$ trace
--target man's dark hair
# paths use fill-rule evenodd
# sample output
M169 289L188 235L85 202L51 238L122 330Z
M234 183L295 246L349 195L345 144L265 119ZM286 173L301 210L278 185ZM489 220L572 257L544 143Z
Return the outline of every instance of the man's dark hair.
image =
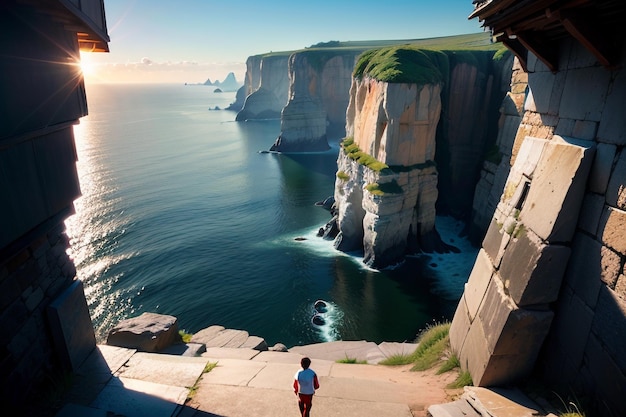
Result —
M303 369L308 369L311 363L311 360L307 357L303 357L301 360L301 365Z

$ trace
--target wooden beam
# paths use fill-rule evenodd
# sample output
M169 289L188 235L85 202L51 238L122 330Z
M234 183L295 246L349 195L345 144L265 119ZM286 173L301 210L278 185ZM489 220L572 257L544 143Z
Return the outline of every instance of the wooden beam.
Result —
M527 62L528 60L528 50L516 39L512 39L506 34L502 34L495 38L497 41L502 43L508 49L517 57L524 72L528 72Z
M588 12L583 16L579 13L571 11L567 12L564 11L560 13L560 19L563 26L571 36L575 38L580 43L590 52L594 55L603 66L610 68L614 67L617 63L618 52L614 49L614 45L612 37L606 33L599 19Z
M544 37L541 38L536 36L529 32L520 32L516 34L518 40L527 50L531 52L542 62L547 66L550 71L554 73L558 70L558 45L550 41Z

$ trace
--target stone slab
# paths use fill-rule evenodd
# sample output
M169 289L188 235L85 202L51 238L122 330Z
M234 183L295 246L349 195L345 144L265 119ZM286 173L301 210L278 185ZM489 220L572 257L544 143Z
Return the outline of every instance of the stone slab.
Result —
M268 362L285 363L300 364L301 359L306 355L289 350L289 352L267 351L261 352L251 360L257 361ZM312 359L316 359L318 358L310 357Z
M514 302L520 307L537 304L549 304L557 299L564 273L571 251L569 247L558 245L547 245L543 242L530 230L526 230L516 239L511 240L503 257L499 272L505 286Z
M442 404L438 404L432 405L428 407L428 412L430 416L435 417L483 417L464 399L460 399L455 401L447 403Z
M603 287L600 292L598 305L594 313L592 328L592 332L605 347L604 348L621 370L626 369L626 358L623 353L626 345L626 301L617 296L615 292L607 287Z
M601 142L610 143L622 146L626 144L626 119L624 116L623 109L626 108L626 72L622 71L615 72L615 78L612 83L611 88L606 97L606 101L603 106L604 110L599 124L598 133L598 137ZM612 73L605 71L610 74Z
M344 398L348 398L363 401L405 404L415 401L416 393L415 387L405 384L401 384L390 381L364 379L351 377L343 378L336 377L328 378L322 377L320 380L320 388L315 396L330 396Z
M478 254L475 262L464 289L464 296L470 321L473 321L477 313L493 274L494 268L490 258L482 248Z
M594 337L590 337L586 352L586 357L588 362L586 365L590 376L586 382L593 384L594 387L603 393L604 403L599 415L607 416L611 415L622 416L626 415L626 401L624 401L624 388L626 385L626 376L624 376L623 369L619 364L614 361L615 357L605 350L604 344Z
M207 348L212 347L220 347L235 348L239 347L245 343L249 336L248 332L242 330L230 329L225 329L214 335L214 338L204 340L203 342ZM196 342L196 341L192 336L192 342Z
M611 75L610 71L599 71L594 67L586 68L574 69L567 72L565 84L560 102L560 107L558 113L561 117L580 120L600 121L607 96L607 90ZM579 97L584 97L584 100L580 100Z
M622 151L616 163L607 186L606 195L606 201L608 205L625 210L626 210L626 151Z
M269 365L274 363L281 364L288 364L292 370L292 377L300 367L300 361L303 355L278 352L263 352L255 357L252 361L263 362ZM311 357L312 362L310 367L316 372L318 376L326 376L330 375L331 371L337 364L335 361L332 361Z
M626 255L626 239L623 234L626 230L626 211L611 207L607 207L604 211L599 226L599 234L601 239L604 244L618 252L623 256Z
M197 380L202 374L206 364L210 360L200 357L189 357L172 355L137 352L123 367L119 369L115 376L153 382L172 386L187 387L193 386Z
M191 342L194 343L202 343L206 345L208 341L212 340L215 337L222 331L226 329L222 326L215 325L203 329L192 335Z
M196 343L178 343L170 346L160 351L159 353L164 354L177 355L182 356L195 357L199 356L206 351L206 347L204 344Z
M302 354L311 358L323 359L336 361L348 358L355 359L360 361L370 359L375 360L379 355L384 356L375 342L359 341L337 341L301 346L297 346L289 349L289 351Z
M61 361L69 369L76 372L94 349L96 345L95 335L84 293L82 281L76 280L47 307L47 315L54 344Z
M450 327L449 334L451 349L458 355L462 351L464 343L470 328L471 323L464 296L463 294L458 304Z
M556 339L561 347L567 349L567 355L569 360L578 368L582 362L585 349L588 340L590 336L591 327L594 316L594 311L587 307L581 299L570 291L565 290L562 294L558 302L557 311L551 332L551 339Z
M245 342L239 347L242 348L248 348L253 349L259 351L264 351L268 350L268 346L266 342L263 338L256 336L249 336Z
M603 277L605 273L601 268L602 262L601 258L602 246L600 243L584 234L578 233L573 240L570 264L565 273L565 282L587 305L593 309L596 305Z
M499 342L503 330L511 314L516 310L516 306L507 296L504 289L503 284L500 279L493 279L490 283L485 294L484 302L482 303L476 319L472 322L472 326L477 323L482 326L486 343L487 353L493 354L497 343ZM502 354L505 352L497 352Z
M529 358L535 356L534 352L538 352L549 329L554 313L550 310L543 311L529 310L517 307L506 294L504 287L499 280L494 279L487 292L484 303L478 315L479 319L482 324L490 353L494 355L518 355Z
M259 354L259 351L253 349L243 348L226 348L210 347L200 356L210 358L212 362L222 359L234 359L249 360L253 358Z
M267 364L262 362L246 360L232 359L220 359L215 367L210 372L203 375L201 382L213 384L237 386L246 386Z
M297 400L293 392L285 390L261 390L244 387L228 386L223 387L210 385L202 385L193 401L198 404L198 408L209 415L222 416L235 416L254 415L258 417L268 417L298 415L298 410ZM407 404L389 403L368 400L364 401L328 395L322 395L323 386L314 397L312 414L321 416L364 417L413 417Z
M464 392L461 398L467 401L474 409L479 411L480 415L496 415L499 417L533 417L545 414L544 410L537 404L531 400L520 391L516 389L494 388L490 389L479 387L473 387L469 386L464 388Z
M92 407L104 410L128 417L171 417L184 402L189 392L187 388L170 386L156 383L125 378L113 378L102 391L91 405Z
M378 346L383 355L387 358L398 355L409 355L413 353L417 349L418 345L417 343L411 343L389 342L381 342Z
M248 384L248 387L269 389L288 390L293 390L293 382L295 373L300 369L299 365L280 363L267 363L266 366L261 369ZM318 370L312 364L311 368L318 374ZM319 373L318 378L322 376Z
M516 162L513 168L515 171L519 172L528 178L532 179L540 159L545 147L548 142L547 140L531 137L526 137L522 143L517 155Z
M596 148L596 152L594 157L594 161L590 173L588 186L590 191L601 195L605 194L610 177L616 152L616 145L599 143Z
M111 375L124 365L132 356L137 350L105 345L97 345L96 348L83 364L77 372L78 375L83 375L106 374Z
M502 225L498 224L497 220L493 218L486 233L482 243L482 249L484 250L491 260L493 265L497 268L499 265L504 253L504 250L510 238L511 237L502 230Z
M67 394L67 401L81 405L87 405L91 403L110 380L115 372L127 362L135 352L134 350L104 345L97 345L75 374L72 381L72 385Z
M570 139L564 138L560 141L555 134L554 139L545 145L541 158L533 176L533 180L520 213L520 217L525 226L535 232L542 240L550 242L569 242L574 234L591 164L595 150L592 143L586 143L587 147L582 146Z
M578 227L593 236L595 236L597 232L600 219L603 213L605 200L604 196L591 193L588 193L584 198L578 222Z
M461 350L458 353L461 368L469 372L475 385L479 384L485 372L490 357L490 353L482 324L476 319L470 326Z

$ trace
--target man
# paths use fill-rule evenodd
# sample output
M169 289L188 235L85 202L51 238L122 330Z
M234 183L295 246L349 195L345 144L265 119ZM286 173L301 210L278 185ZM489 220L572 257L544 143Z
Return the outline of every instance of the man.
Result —
M302 417L309 417L312 404L312 398L315 392L320 387L316 373L311 369L309 369L311 361L308 357L301 358L301 369L295 374L294 379L293 386L296 396L298 396L298 403L301 414Z

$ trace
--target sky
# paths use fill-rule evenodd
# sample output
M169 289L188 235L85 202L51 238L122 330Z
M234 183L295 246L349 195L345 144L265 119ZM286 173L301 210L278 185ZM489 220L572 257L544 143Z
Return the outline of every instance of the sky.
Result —
M393 0L385 1L321 0L302 2L279 0L254 1L172 0L104 0L107 25L110 38L110 53L83 53L81 59L86 82L167 83L202 83L208 79L221 81L232 71L238 81L243 81L247 57L268 52L297 50L320 42L339 41L417 39L481 32L480 21L467 19L473 8L472 0Z

